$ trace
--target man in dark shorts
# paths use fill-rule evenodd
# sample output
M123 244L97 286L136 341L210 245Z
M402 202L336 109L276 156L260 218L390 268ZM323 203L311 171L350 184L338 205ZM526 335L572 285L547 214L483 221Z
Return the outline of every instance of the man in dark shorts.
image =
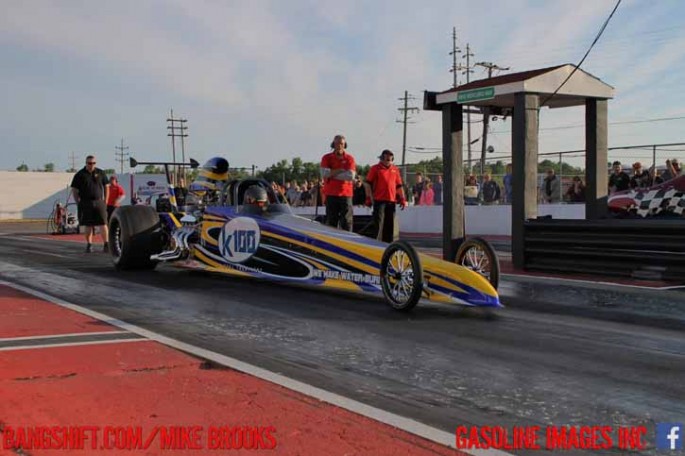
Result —
M96 158L90 154L86 159L86 166L75 174L71 184L72 193L78 206L79 224L86 227L85 236L87 242L86 253L92 252L92 243L95 227L100 227L100 235L102 239L104 252L109 252L106 202L109 191L109 181L103 170L96 168Z

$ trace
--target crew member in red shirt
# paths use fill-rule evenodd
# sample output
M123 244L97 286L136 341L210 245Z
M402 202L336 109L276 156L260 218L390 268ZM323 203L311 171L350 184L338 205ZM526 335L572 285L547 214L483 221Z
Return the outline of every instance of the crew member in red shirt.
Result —
M107 209L108 221L116 208L119 207L124 198L125 194L123 187L119 184L116 176L112 176L109 181L110 182L110 186L107 203Z
M321 162L321 169L324 182L324 190L326 209L326 223L331 226L340 228L347 231L352 231L353 223L353 207L352 203L353 191L353 183L356 173L356 165L354 157L346 151L347 144L344 135L336 135L331 145L333 151L323 156Z
M367 175L365 184L366 192L366 205L371 206L371 199L373 195L373 221L378 230L377 239L386 242L392 242L399 239L399 225L396 219L396 204L400 204L402 210L408 205L404 194L401 173L398 167L393 164L394 156L393 152L386 149L379 156L380 162L372 167Z

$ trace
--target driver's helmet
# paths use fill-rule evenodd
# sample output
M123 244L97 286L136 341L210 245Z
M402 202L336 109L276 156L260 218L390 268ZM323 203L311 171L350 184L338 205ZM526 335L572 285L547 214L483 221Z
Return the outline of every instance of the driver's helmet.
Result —
M266 190L262 187L258 185L251 185L245 192L243 205L252 205L260 207L265 208L268 203L268 196Z

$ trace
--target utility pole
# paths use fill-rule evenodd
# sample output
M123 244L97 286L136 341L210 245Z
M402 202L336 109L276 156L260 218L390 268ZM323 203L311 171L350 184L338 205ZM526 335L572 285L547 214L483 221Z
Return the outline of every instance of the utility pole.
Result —
M115 149L117 149L117 152L115 152L115 158L120 164L120 174L123 174L123 170L125 161L125 157L127 157L130 155L128 153L124 153L124 150L128 150L130 148L128 147L124 147L124 141L122 137L121 139L121 145L119 146L115 146Z
M455 88L459 85L458 82L458 72L460 68L457 63L457 54L462 52L457 46L457 42L456 27L453 27L452 42L453 40L452 47L452 51L448 54L452 56L453 61L451 70L449 71L453 73L453 88Z
M487 137L489 125L490 111L490 107L483 107L483 130L481 144L480 172L481 180L484 172L485 166L487 147ZM488 80L492 77L493 70L505 71L511 69L508 67L501 67L491 62L478 62L473 66L480 66L488 69Z
M184 138L188 136L185 132L188 126L184 126L188 119L174 118L172 108L170 111L170 116L167 121L170 125L166 128L171 131L167 136L171 137L172 147L173 162L176 163L176 156L175 145L177 136L181 138L182 158L182 162L185 163ZM175 165L173 173L174 177L174 185L179 185L179 178L183 177L185 181L185 167L181 167L181 173L179 173L178 169Z
M458 69L463 71L461 73L466 75L466 83L468 84L470 81L470 74L474 72L469 59L475 55L471 51L470 44L467 42L466 49L466 53L461 57L466 59L466 66L459 65ZM472 158L471 145L471 129L470 110L466 110L467 124L467 157L470 171Z
M70 162L71 162L71 166L70 170L75 171L76 171L76 159L77 157L73 151L72 151L69 156Z
M403 107L397 110L403 113L403 120L395 121L399 123L403 123L403 133L402 156L402 165L403 181L406 186L406 143L408 116L408 112L418 112L420 108L408 106L409 99L414 100L415 98L409 96L408 92L405 89L404 97L397 99L404 102Z

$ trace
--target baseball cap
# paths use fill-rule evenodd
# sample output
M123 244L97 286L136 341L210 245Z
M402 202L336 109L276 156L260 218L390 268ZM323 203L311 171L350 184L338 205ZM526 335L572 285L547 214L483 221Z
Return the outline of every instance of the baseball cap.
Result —
M378 158L381 159L382 159L384 155L390 155L394 157L394 153L390 150L386 149L387 150L383 150L381 154L380 154Z

